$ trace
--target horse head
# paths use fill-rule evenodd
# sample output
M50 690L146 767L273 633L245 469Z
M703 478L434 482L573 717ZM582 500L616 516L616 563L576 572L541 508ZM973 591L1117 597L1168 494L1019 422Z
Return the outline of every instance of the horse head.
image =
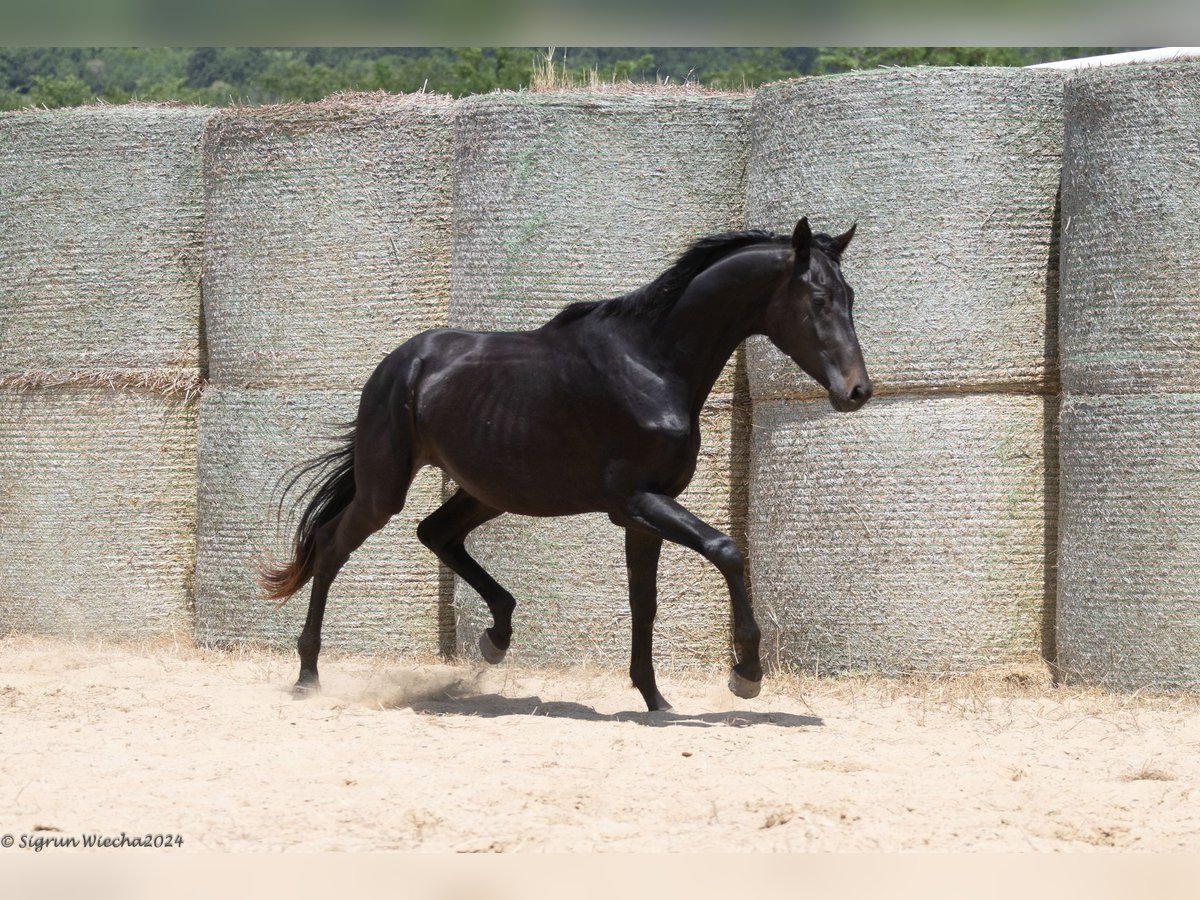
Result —
M765 316L766 334L775 346L794 360L799 367L828 391L831 405L839 412L858 410L872 395L873 390L855 331L852 315L854 293L843 277L840 266L841 255L855 233L856 225L837 237L811 233L807 218L800 218L792 237L794 263L790 272L770 299Z

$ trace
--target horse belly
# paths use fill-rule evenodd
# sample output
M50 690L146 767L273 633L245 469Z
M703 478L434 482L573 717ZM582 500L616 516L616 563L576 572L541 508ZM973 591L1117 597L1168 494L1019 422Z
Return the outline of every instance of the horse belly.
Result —
M423 391L418 411L418 431L427 461L440 467L471 495L494 508L525 515L548 516L607 510L604 444L605 416L571 392L562 390L559 376L522 370L518 377L493 367L484 378L464 378Z

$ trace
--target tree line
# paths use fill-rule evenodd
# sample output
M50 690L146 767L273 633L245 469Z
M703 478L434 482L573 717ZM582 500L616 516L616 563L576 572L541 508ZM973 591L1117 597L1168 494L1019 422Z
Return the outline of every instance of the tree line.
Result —
M542 81L565 86L600 82L695 83L711 88L741 90L789 78L887 66L958 65L1022 66L1045 61L1115 52L1133 48L945 48L900 47L820 48L511 48L198 48L0 48L0 109L77 106L95 102L176 101L211 106L317 100L340 91L433 92L461 96L503 89L518 90Z

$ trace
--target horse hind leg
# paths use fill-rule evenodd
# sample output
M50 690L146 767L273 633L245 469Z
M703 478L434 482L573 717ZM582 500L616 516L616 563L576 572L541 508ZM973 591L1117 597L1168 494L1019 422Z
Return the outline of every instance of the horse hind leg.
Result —
M346 507L315 530L313 584L306 620L297 644L301 665L300 674L294 689L295 696L303 696L320 688L317 662L321 645L321 631L330 588L334 580L353 552L404 508L409 487L415 474L411 447L401 441L405 436L392 434L383 418L376 416L364 417L361 410L352 472L354 492Z
M484 661L494 665L502 661L511 643L512 631L512 615L515 608L515 599L472 558L465 548L465 539L471 531L501 514L500 510L485 505L461 489L417 526L418 538L448 567L467 582L484 599L492 616L493 625L480 634L479 645Z
M347 508L317 531L312 591L306 620L298 642L298 649L301 663L300 676L294 688L295 696L302 696L320 689L317 662L321 645L321 632L329 591L334 580L353 552L359 548L369 536L385 526L393 513L381 514L356 496Z

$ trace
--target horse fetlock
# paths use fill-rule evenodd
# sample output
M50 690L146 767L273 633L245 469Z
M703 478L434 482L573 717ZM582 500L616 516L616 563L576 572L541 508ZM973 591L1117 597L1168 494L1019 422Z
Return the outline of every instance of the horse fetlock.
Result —
M759 652L761 637L757 627L746 627L735 632L733 639L734 658L739 667L744 669L749 666L760 672L759 661Z
M652 697L646 697L648 709L649 712L665 712L673 710L673 707L656 689Z

